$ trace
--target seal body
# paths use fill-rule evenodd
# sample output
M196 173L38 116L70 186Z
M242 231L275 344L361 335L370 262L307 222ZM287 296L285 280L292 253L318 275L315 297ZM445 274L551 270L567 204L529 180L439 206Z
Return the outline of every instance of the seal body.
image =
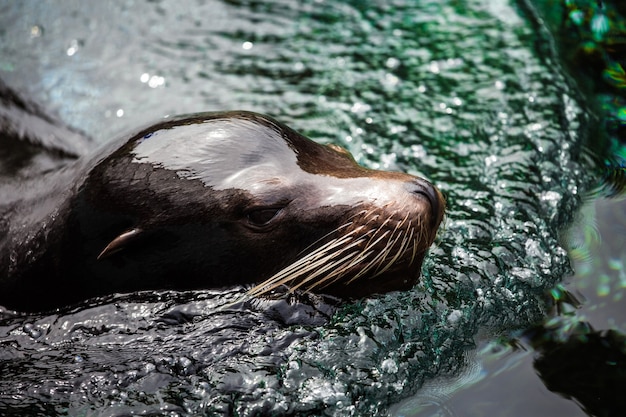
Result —
M241 284L256 284L249 294L262 295L284 288L320 292L344 298L355 298L383 292L410 288L418 279L423 256L433 241L444 212L444 197L428 181L402 173L375 171L359 166L347 151L337 147L318 144L269 117L249 112L218 112L167 119L43 179L37 179L38 186L20 184L14 187L12 200L1 206L4 232L0 245L0 305L19 310L44 310L73 303L93 296L138 290L219 288ZM32 190L18 198L20 188Z

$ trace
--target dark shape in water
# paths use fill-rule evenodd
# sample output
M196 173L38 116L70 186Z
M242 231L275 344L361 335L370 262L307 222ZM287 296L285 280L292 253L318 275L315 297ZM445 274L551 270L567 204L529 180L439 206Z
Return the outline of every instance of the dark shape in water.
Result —
M580 322L580 331L572 333L565 341L560 340L558 332L543 328L534 329L533 346L540 354L534 361L535 369L549 390L560 394L567 398L574 399L589 416L622 416L626 407L626 399L623 394L626 386L626 336L614 330L596 331Z

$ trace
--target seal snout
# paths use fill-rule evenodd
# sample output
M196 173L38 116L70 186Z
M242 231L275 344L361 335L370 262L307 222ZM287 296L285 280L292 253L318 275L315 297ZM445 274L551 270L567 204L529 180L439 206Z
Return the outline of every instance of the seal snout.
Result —
M440 193L430 182L420 179L415 179L409 183L409 188L412 193L428 201L431 208L431 220L433 224L440 221L442 208L442 199Z

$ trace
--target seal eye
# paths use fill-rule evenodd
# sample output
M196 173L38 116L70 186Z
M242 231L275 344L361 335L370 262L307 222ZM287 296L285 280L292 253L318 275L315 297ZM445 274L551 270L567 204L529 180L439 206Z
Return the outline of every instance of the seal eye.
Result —
M253 210L248 212L247 215L248 222L252 225L256 227L260 227L267 226L270 221L275 218L277 214L281 211L282 207L276 207L274 208L261 208Z

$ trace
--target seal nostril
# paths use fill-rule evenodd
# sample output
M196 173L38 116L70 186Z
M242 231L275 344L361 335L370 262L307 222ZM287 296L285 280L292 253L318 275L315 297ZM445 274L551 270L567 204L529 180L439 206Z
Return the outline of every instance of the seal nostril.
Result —
M411 185L412 187L412 193L419 195L425 198L429 203L431 207L432 223L436 222L439 216L440 204L437 191L434 186L425 180L419 181L413 181Z

